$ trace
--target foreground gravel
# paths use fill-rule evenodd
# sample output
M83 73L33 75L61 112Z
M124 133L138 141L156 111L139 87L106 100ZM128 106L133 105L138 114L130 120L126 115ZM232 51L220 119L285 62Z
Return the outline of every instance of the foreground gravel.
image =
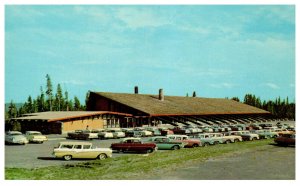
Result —
M155 174L139 178L139 179L158 180L295 180L295 147L281 147L273 145L269 145L244 152L234 153L223 156L210 159L204 162L198 162L192 164L179 167L175 170L161 172L159 171Z

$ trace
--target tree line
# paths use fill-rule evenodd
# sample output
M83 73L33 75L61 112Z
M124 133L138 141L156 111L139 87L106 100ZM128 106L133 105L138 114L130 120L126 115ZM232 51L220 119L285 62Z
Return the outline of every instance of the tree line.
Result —
M53 87L50 76L47 73L46 78L46 92L41 85L40 90L40 94L36 98L28 97L27 101L18 108L12 100L9 104L8 109L5 109L5 119L8 120L12 118L20 117L24 114L30 113L52 111L82 111L86 110L86 102L83 106L76 95L73 99L69 99L68 91L63 92L60 84L57 84L56 92L53 91ZM286 99L282 99L279 97L274 101L261 101L260 97L258 97L252 94L246 94L244 97L243 103L268 111L278 118L286 118L290 119L295 120L295 103L291 102L290 104L288 97ZM230 99L240 102L240 100L237 96ZM85 100L87 103L88 96L88 92ZM195 91L192 96L196 96Z
M69 94L68 91L63 91L60 84L57 84L56 91L56 93L53 89L52 81L51 80L50 75L46 74L46 88L45 92L42 86L40 88L40 94L35 98L33 98L29 95L26 102L20 106L18 108L17 105L12 101L10 102L7 109L5 109L5 119L7 120L8 119L22 116L24 114L39 112L54 111L82 111L86 110L85 105L82 105L79 100L77 96L76 96L72 99L69 98Z
M288 97L285 99L283 99L279 97L275 99L275 101L270 100L268 101L261 101L260 97L258 97L252 94L246 94L244 97L243 103L268 111L277 118L287 118L293 120L295 120L295 103L293 102L290 103ZM240 102L239 98L238 97L234 97L231 99Z

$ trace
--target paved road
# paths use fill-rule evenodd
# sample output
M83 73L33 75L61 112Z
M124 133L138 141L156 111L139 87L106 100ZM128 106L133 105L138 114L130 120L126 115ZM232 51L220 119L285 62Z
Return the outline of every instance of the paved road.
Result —
M176 170L164 172L159 172L156 174L141 178L139 179L160 180L295 180L295 147L282 147L269 145L257 150L252 150L248 152L236 153L207 160L207 161L185 166L184 168L177 168Z

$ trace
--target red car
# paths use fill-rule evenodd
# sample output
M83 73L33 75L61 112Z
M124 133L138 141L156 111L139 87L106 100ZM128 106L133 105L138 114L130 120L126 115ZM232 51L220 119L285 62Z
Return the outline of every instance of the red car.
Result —
M295 134L284 134L274 139L274 142L281 146L286 146L293 145L294 147L295 143Z
M142 142L140 138L123 138L119 143L115 143L111 144L111 149L120 152L124 152L128 151L135 152L141 152L152 153L152 152L157 150L156 144L154 143L146 143Z

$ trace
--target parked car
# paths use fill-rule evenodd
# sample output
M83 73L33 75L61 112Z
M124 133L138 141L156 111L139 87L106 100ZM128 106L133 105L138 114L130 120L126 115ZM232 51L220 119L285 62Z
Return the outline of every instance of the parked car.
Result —
M189 130L190 132L190 134L195 134L203 132L203 130L196 126L192 125L187 125L189 126L185 126L182 128Z
M125 136L125 131L124 133L121 129L117 128L109 128L105 130L107 131L105 132L111 132L113 134L113 138L124 138Z
M38 131L27 131L26 130L25 135L29 142L34 143L43 143L43 142L48 140L46 136L44 135L42 135L42 133Z
M247 127L245 128L248 130L262 130L263 128L257 124L251 124Z
M263 124L259 124L259 126L260 126L264 129L267 127L273 127L273 125L272 124L264 123Z
M276 132L274 132L270 130L255 130L250 132L257 134L258 134L260 139L264 139L275 138L280 135Z
M285 146L289 146L289 145L293 146L295 145L296 135L297 134L283 134L283 135L278 137L274 139L274 142L278 144L278 145Z
M288 134L292 134L295 132L293 131L289 131L288 129L284 128L280 128L276 129L273 131L278 133L278 135Z
M231 131L223 133L224 137L223 135L224 142L222 143L227 143L225 144L239 142L243 141L242 137L237 135L234 135L235 132L234 131L232 132Z
M98 134L98 138L101 139L110 139L114 138L114 136L113 132L105 130L106 129L103 129L99 131Z
M200 134L197 134L190 137L192 138L199 139L201 142L201 146L206 146L204 147L211 145L216 145L220 143L223 143L223 140L222 139L218 137L213 137L215 136L211 135L211 133L204 133Z
M141 152L151 153L157 150L156 144L154 143L145 143L141 141L141 138L135 138L131 137L129 138L123 138L120 142L116 143L112 143L111 145L111 149L120 152L124 152L128 151Z
M57 148L54 148L53 153L53 155L57 158L62 158L68 161L68 160L80 158L85 159L98 159L102 160L112 156L112 150L109 148L94 148L92 144L93 143L85 142L60 142Z
M173 130L171 130L168 128L162 127L157 128L160 130L162 136L164 136L174 134Z
M148 131L143 128L139 127L135 127L133 130L134 134L134 136L140 137L138 136L145 137L153 136L153 133L150 131Z
M88 140L90 140L96 138L94 133L93 135L91 132L92 131L86 130L76 130L73 132L68 132L67 134L67 138L70 139Z
M200 126L200 127L204 133L207 133L214 132L214 131L211 127L207 126Z
M30 142L28 140L21 132L17 131L8 131L7 133L6 131L5 138L5 144L20 144L24 145Z
M165 136L155 136L157 137L152 137L146 142L151 142L155 143L159 151L160 150L177 150L183 148L186 144L185 142L175 141L172 140Z
M257 134L250 133L250 131L232 131L231 134L237 135L242 137L243 140L246 141L258 140L259 139L259 135Z
M146 127L145 130L152 132L153 136L161 136L162 134L161 130L157 129L159 128L153 127Z
M184 146L187 147L197 147L201 146L201 141L197 139L191 139L186 135L179 135L173 134L175 135L167 135L168 138L172 140L184 142L188 143Z
M172 129L174 134L179 134L184 135L191 134L191 131L189 129L182 127L176 127Z

